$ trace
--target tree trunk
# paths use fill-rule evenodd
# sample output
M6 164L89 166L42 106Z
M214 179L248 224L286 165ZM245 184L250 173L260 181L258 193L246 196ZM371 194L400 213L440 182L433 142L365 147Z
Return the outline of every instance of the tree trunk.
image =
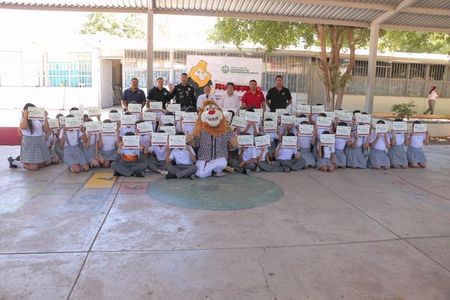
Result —
M316 27L320 45L321 49L319 67L322 72L322 81L324 85L325 91L325 108L330 103L331 99L330 95L331 83L331 77L329 63L327 57L326 36L325 29L325 25L318 24Z
M336 109L342 109L343 98L346 86L348 85L348 83L351 79L351 74L355 64L356 59L355 54L355 50L354 29L352 28L348 28L346 34L347 32L347 39L350 52L350 56L349 65L348 65L346 70L342 77L343 82L340 89L336 100L336 104L335 105Z

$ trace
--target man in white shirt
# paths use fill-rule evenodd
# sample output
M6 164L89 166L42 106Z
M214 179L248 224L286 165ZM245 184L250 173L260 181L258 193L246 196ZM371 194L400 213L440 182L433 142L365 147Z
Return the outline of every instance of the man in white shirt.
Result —
M222 95L219 102L219 106L223 109L233 108L236 112L237 111L239 110L241 106L240 97L236 94L234 92L234 83L228 81L227 86L226 93Z
M211 87L208 85L207 84L204 88L204 93L198 96L196 105L198 110L200 108L203 106L203 102L206 100L214 100L213 95L211 95Z

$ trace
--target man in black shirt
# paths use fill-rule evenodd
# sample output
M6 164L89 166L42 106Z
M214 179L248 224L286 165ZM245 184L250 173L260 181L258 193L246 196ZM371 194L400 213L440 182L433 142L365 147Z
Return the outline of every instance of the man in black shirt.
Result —
M163 109L165 109L168 102L170 102L171 97L170 96L170 92L163 86L164 82L163 78L159 77L156 81L157 85L153 87L153 88L149 90L147 98L147 107L149 107L149 102L162 102L163 105Z
M267 92L266 98L266 102L268 106L270 109L270 111L275 112L276 109L286 109L292 102L292 98L291 94L289 90L283 86L283 78L281 75L277 75L276 78L276 85Z
M180 79L180 84L176 85L173 89L170 94L170 98L174 98L176 103L181 104L181 109L184 110L188 107L196 107L196 99L194 93L194 87L193 87L187 83L188 78L186 73L182 73Z

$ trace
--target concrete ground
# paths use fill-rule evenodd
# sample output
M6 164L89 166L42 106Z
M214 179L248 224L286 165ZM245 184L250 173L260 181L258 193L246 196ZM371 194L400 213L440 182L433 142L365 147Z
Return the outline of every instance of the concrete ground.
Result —
M167 205L133 189L133 185L147 186L159 176L153 175L142 178L120 178L111 189L84 189L83 184L93 174L70 175L61 164L33 173L22 170L9 170L5 158L0 163L0 299L263 299L450 299L450 146L431 146L427 148L429 168L425 170L338 170L330 175L315 170L275 174L259 173L254 175L273 181L282 189L283 195L278 201L251 209L228 211L197 210ZM1 147L0 158L19 153L17 147ZM242 174L242 185L246 177Z

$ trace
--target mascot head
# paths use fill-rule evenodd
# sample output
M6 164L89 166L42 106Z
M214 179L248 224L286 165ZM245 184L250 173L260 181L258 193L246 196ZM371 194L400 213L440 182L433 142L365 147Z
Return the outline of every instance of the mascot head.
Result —
M194 130L194 136L200 136L200 131L205 131L214 136L218 136L223 134L230 130L227 122L222 111L216 103L212 100L205 100L202 106L199 110L199 117L197 120L196 126Z

